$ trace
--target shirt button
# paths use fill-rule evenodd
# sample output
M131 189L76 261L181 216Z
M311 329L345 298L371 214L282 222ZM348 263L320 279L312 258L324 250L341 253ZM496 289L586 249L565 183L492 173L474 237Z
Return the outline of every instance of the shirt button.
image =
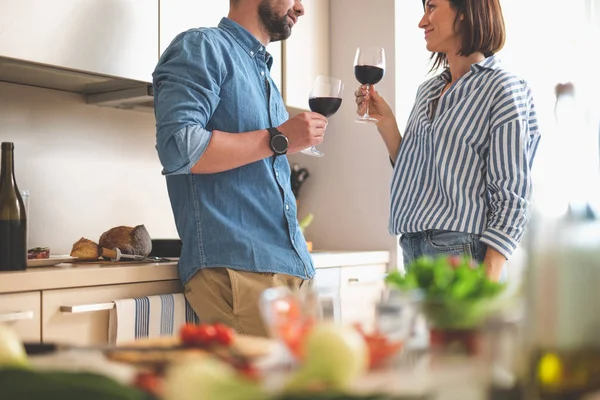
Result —
M259 50L262 51L265 49L262 47L261 46Z
M294 239L291 239L291 240L292 245L296 244L295 243Z
M252 51L250 51L250 55L253 56L254 54L254 52Z
M265 75L264 71L262 71L260 72L261 76L264 76Z
M275 172L275 176L278 177L279 175L279 173L277 172Z
M287 203L285 206L286 211L287 210L289 210L289 206Z

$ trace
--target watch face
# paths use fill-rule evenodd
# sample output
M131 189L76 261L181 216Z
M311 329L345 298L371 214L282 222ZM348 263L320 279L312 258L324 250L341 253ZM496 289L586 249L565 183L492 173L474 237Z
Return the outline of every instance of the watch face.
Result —
M272 139L272 146L274 151L278 153L282 154L286 152L288 148L288 141L287 139L284 135L280 134L275 136Z

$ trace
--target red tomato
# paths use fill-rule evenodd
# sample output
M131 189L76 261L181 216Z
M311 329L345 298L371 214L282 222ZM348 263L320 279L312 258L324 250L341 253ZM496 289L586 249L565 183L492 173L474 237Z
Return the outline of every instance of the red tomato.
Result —
M369 354L369 368L375 368L379 366L390 357L397 353L403 346L403 341L390 341L385 335L378 332L366 333L358 326L354 326L364 338L368 348Z
M181 329L180 330L180 334L179 334L181 342L185 345L190 345L195 344L197 336L198 325L188 323L184 325L183 325Z
M196 337L196 343L202 345L206 345L211 344L215 341L216 337L216 332L215 328L211 325L206 324L202 324L198 326Z
M235 334L235 331L231 328L221 323L217 323L213 325L215 332L215 339L217 343L227 346L231 345L233 342Z
M162 394L162 381L160 377L156 374L152 372L141 372L136 375L133 386L141 390L149 393L159 398Z

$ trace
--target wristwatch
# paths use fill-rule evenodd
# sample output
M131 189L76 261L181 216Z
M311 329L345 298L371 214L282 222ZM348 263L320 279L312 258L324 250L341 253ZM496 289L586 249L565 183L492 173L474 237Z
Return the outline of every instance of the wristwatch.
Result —
M287 137L275 128L266 128L270 134L270 147L276 157L287 153L289 143Z

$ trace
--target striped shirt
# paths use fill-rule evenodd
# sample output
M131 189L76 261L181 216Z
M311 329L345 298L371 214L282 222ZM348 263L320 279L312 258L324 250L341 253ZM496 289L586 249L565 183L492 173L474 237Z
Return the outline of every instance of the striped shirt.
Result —
M532 95L527 83L502 69L497 58L493 56L471 66L470 71L458 80L440 97L443 88L452 79L448 70L422 84L418 89L415 104L411 112L395 164L391 189L390 232L395 235L435 229L463 232L481 235L481 241L497 250L507 258L512 254L522 237L529 218L529 207L532 190L531 168L540 137Z

